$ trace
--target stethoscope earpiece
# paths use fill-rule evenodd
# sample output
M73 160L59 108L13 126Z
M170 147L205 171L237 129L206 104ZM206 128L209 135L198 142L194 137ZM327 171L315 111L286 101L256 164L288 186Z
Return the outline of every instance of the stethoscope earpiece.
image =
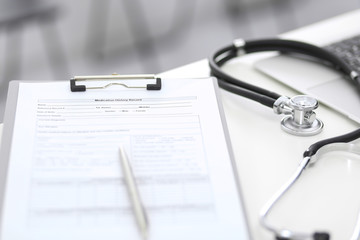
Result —
M316 164L317 161L330 153L337 153L341 152L346 153L353 159L360 160L360 148L358 145L344 142L336 142L339 137L347 141L352 139L360 134L360 129L356 130L356 131L337 137L318 142L311 146L312 150L306 154L293 174L290 178L272 197L263 207L260 213L260 221L263 226L270 231L272 231L275 235L276 240L322 240L329 240L331 235L327 232L318 232L310 233L293 231L288 229L276 228L268 222L267 218L273 208L279 201L295 183L300 177L303 172L308 166ZM351 240L360 239L360 214L359 212L355 225Z

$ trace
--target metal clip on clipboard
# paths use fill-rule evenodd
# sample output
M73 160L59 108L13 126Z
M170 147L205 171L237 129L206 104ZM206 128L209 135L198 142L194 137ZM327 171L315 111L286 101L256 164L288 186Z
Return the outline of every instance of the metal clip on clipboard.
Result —
M114 75L105 75L83 76L77 76L73 77L70 81L70 88L72 92L78 92L85 91L88 89L104 89L113 85L119 85L123 86L127 88L143 88L147 90L161 90L162 83L161 82L161 78L157 78L156 76L152 74L126 75L112 74ZM136 86L131 86L124 83L118 82L114 82L108 83L102 86L96 86L88 87L85 85L76 85L76 82L80 81L84 82L85 81L98 81L121 80L148 80L146 79L154 80L154 83Z

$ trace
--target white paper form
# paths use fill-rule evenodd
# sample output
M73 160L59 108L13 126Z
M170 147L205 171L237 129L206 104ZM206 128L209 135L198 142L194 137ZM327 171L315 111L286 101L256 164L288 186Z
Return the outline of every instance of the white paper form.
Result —
M142 239L138 231L122 174L119 156L119 146L125 146L149 220L149 239L248 239L243 214L224 133L212 79L171 79L163 81L162 91L131 90L120 87L76 93L70 92L68 82L46 83L19 83L19 94L8 175L8 179L3 210L2 239Z

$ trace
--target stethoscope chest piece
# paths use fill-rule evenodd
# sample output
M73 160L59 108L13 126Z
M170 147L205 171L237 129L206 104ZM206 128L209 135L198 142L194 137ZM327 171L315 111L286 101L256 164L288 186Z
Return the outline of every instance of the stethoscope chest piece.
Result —
M285 131L291 134L299 136L310 136L315 135L321 132L323 127L323 123L321 120L317 119L311 124L305 124L307 125L302 124L300 125L295 122L292 116L286 116L281 122L281 128Z
M281 128L288 133L299 136L308 136L315 135L321 132L324 125L322 121L316 118L316 114L314 111L318 106L317 100L309 96L303 95L298 95L290 99L286 97L281 97L275 102L274 107L274 111L279 114L282 113L289 115L284 117L281 122Z

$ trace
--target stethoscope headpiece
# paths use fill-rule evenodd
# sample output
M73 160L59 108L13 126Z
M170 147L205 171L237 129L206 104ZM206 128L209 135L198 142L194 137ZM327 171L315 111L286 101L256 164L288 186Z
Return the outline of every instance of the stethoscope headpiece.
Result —
M316 114L314 111L318 106L318 102L316 99L306 95L299 95L291 98L286 97L282 96L276 100L273 106L274 112L278 114L283 114L287 115L282 119L281 124L281 128L285 131L291 134L299 136L308 136L315 135L321 132L324 125L322 121L316 118Z

